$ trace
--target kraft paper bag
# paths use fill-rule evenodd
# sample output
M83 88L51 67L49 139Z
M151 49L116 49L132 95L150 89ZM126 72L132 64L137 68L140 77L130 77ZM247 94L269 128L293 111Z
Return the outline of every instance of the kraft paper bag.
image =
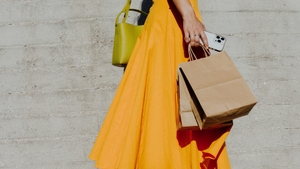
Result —
M199 127L193 112L192 111L189 98L187 96L187 91L184 87L184 82L181 76L178 76L178 89L177 87L178 93L178 98L179 104L178 102L179 108L179 120L177 124L177 128L180 130L188 130L186 129L195 130L199 130Z
M193 113L189 97L188 96L188 91L182 77L180 73L178 73L178 88L179 114L179 119L177 124L177 128L180 130L199 130L200 128L196 120L194 113ZM229 121L224 123L212 126L205 129L211 129L224 127L229 126L233 124L233 121Z
M234 119L248 114L257 102L245 81L232 61L225 51L211 55L211 56L179 64L178 72L182 78L187 91L191 106L197 122L200 128L203 129L211 127Z

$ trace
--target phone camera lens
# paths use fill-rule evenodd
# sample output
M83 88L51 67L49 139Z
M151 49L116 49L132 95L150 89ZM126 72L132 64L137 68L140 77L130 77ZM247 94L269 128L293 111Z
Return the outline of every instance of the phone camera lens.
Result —
M220 39L220 36L216 36L217 39Z
M221 40L218 40L219 43L221 43Z
M223 37L220 39L223 41L226 39Z

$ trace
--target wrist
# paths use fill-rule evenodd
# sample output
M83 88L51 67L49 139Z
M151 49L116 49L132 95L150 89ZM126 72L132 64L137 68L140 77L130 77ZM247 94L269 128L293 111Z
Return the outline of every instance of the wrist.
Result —
M183 10L181 14L183 19L183 20L190 19L194 17L195 17L195 13L193 9L194 8L189 7L191 8L185 8L184 12Z

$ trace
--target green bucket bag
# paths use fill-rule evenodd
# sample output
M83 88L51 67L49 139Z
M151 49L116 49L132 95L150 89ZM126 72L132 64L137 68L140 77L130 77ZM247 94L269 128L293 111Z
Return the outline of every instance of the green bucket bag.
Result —
M129 11L133 11L146 15L148 14L140 10L134 9L130 9L131 0L127 0L127 1L124 7L121 12L117 15L115 22L115 30L114 41L112 59L112 65L116 66L125 67L127 64L130 58L132 52L136 43L138 37L142 30L143 26L144 25L137 25L131 24L126 22L128 15ZM119 22L120 15L124 13L124 16L121 22Z

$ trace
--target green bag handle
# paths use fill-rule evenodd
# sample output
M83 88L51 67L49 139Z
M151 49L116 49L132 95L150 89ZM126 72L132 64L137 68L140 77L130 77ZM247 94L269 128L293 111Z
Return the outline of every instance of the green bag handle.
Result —
M127 1L124 6L122 10L117 16L115 22L115 26L117 26L119 22L119 18L121 14L125 13L125 14L122 20L122 23L125 23L127 19L129 11L134 11L145 15L149 15L145 12L137 9L130 9L131 1L132 0L127 0Z

